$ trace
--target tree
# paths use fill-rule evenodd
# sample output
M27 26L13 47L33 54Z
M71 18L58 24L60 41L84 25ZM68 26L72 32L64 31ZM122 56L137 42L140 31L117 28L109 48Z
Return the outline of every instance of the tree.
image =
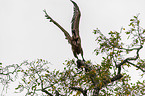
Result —
M76 95L91 96L91 95L96 96L105 96L109 95L122 96L126 95L137 96L141 95L141 96L145 95L145 80L136 82L135 84L129 83L130 79L130 75L126 73L126 69L130 69L132 65L137 70L142 70L142 78L145 71L145 59L140 58L140 51L143 47L145 40L145 30L140 25L140 21L137 14L133 19L130 19L130 25L129 23L130 30L126 31L125 28L121 28L120 32L114 31L110 31L106 37L98 28L92 32L97 36L96 41L98 47L94 51L97 55L102 54L102 62L99 64L95 64L90 61L92 60L83 61L85 60L78 59L75 61L74 59L70 60L66 60L64 64L65 66L62 72L56 69L50 72L49 65L49 61L40 59L31 62L25 61L20 64L15 64L4 67L0 66L0 81L4 86L5 90L11 81L12 82L19 77L21 79L19 84L17 88L15 88L17 92L21 92L25 90L27 95L35 96L39 95L44 96L48 95L49 96L71 96L72 94ZM131 43L127 44L122 40L122 36ZM50 17L45 10L46 17L54 23ZM135 52L134 56L130 55L132 51Z

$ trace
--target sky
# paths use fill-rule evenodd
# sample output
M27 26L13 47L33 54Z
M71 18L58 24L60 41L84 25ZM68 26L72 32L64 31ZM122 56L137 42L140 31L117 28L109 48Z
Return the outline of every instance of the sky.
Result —
M0 0L0 58L0 62L2 62L4 66L11 64L17 64L21 63L25 60L31 60L29 61L35 60L39 58L47 60L52 63L51 68L62 69L63 67L62 63L67 60L74 58L70 45L59 28L57 28L54 24L49 22L45 17L43 10L46 9L47 13L55 20L61 25L69 32L71 33L71 21L73 14L73 4L68 0ZM131 18L139 13L140 13L139 17L141 21L141 26L145 29L145 0L74 0L78 5L80 9L81 13L80 28L80 33L84 55L85 60L90 60L97 63L102 57L96 57L93 51L97 46L95 40L96 36L92 33L94 29L99 28L105 35L110 31L120 31L121 27L127 27ZM132 77L135 73L132 73ZM133 77L136 78L136 76Z

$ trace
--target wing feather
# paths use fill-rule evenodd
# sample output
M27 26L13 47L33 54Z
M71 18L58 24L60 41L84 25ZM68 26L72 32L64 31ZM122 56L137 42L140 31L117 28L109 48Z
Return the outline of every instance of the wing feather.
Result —
M74 1L70 0L73 4L74 6L74 10L73 17L71 22L72 24L71 29L72 27L72 31L74 31L76 32L74 33L79 32L79 23L81 14L78 6Z

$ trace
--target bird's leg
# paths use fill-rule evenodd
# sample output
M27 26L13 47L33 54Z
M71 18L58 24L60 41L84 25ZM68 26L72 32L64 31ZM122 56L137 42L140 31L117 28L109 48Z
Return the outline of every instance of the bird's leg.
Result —
M83 56L83 50L81 50L81 55L84 62L85 60Z

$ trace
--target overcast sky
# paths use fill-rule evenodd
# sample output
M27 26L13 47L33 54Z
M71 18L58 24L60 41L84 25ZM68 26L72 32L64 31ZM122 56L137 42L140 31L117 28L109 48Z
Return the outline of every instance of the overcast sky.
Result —
M73 14L73 4L68 0L0 0L0 61L5 65L20 63L26 60L36 60L37 58L41 58L47 60L52 63L54 68L62 69L62 63L66 60L74 58L73 53L72 55L71 47L68 43L63 34L54 24L49 22L44 16L43 9L46 9L47 13L55 20L60 24L68 31L70 32L71 25L71 21ZM136 14L140 13L141 26L145 29L145 0L74 0L78 5L81 11L80 34L82 42L82 46L84 51L84 56L86 60L91 60L97 63L98 58L102 57L95 57L95 54L93 54L93 50L97 47L96 45L95 38L96 36L92 33L94 29L98 28L105 34L112 30L113 31L120 31L121 27L125 27L129 24L129 20Z

